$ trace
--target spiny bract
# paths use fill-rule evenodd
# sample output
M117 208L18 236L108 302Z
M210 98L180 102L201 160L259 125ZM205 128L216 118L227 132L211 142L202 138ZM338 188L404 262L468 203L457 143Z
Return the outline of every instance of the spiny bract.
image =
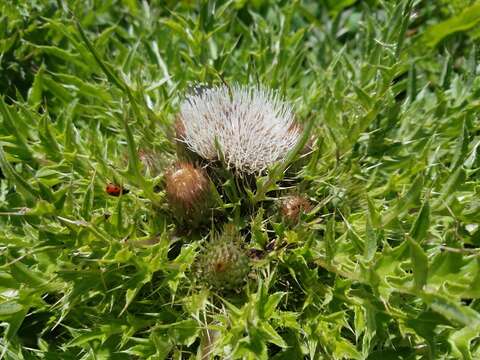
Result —
M205 159L210 160L216 160L220 151L227 166L234 169L238 173L259 173L278 161L284 160L289 152L298 141L301 133L300 128L296 123L292 106L282 99L276 91L260 87L251 87L236 85L229 87L223 85L209 88L199 88L191 94L186 96L180 107L180 117L185 131L182 139L190 149Z

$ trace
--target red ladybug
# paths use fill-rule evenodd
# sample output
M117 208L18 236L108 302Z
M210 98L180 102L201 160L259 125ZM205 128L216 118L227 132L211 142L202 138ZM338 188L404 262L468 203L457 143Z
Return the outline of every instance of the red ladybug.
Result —
M106 187L106 191L109 195L117 197L121 195L126 194L130 191L129 190L121 187L118 185L112 183L108 183Z

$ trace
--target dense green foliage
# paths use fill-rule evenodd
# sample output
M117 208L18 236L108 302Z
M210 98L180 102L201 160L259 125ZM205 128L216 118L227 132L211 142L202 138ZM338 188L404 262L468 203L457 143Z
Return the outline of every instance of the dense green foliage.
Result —
M2 326L0 353L5 359L208 359L208 353L231 359L436 359L480 359L480 136L477 38L480 19L480 3L473 1L267 1L98 1L0 0L0 318ZM260 83L276 89L295 104L298 117L315 141L311 156L284 172L282 165L261 176L246 192L238 191L235 179L226 180L219 192L221 202L203 229L185 229L175 223L164 193L165 172L176 159L173 125L178 105L190 83ZM243 234L245 250L251 255L251 271L241 287L227 291L205 286L194 270L205 243L229 221ZM304 193L315 206L295 227L282 223L277 200L289 193ZM110 196L104 189L110 182L130 190L121 196Z

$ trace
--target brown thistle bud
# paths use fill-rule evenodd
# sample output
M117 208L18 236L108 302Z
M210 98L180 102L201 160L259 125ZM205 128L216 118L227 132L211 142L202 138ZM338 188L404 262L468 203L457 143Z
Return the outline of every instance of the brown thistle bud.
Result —
M138 152L138 156L140 161L143 165L143 170L144 174L148 174L152 176L157 176L160 170L161 164L158 160L160 157L157 153L151 150L147 149L140 149Z
M179 141L183 141L183 140L185 137L185 126L181 117L179 116L177 116L175 120L175 125L174 123L175 128L175 132L176 140Z
M141 170L143 175L148 176L154 177L158 176L160 172L166 165L161 156L159 152L152 148L147 146L139 148L137 153L138 159L142 166ZM128 166L129 160L129 155L126 149L120 159L121 161L121 166Z
M197 275L200 280L213 288L218 290L225 289L225 290L239 288L245 281L250 271L250 263L249 258L241 246L242 239L239 233L231 227L226 227L223 234L212 239L202 250L197 260L196 269L197 267Z
M175 143L177 155L177 158L187 161L196 161L202 159L198 155L190 150L185 142L186 132L184 121L180 115L176 115L174 126L175 138Z
M280 208L281 214L286 223L293 225L297 224L300 218L301 214L306 213L312 210L312 205L307 198L300 195L293 195L288 197L281 202L281 206Z
M207 175L203 169L194 166L193 164L185 162L179 162L172 167L166 174L166 193L169 205L178 221L182 223L187 223L191 225L196 225L202 222L212 202L211 189L211 184Z

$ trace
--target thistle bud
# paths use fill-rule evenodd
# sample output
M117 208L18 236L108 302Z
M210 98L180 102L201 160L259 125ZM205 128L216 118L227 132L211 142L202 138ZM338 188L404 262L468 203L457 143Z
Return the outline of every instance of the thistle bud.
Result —
M241 238L237 231L234 235L231 228L226 230L220 237L215 238L205 246L198 259L197 268L197 274L200 279L210 286L218 290L225 289L227 290L236 288L242 285L245 281L250 271L250 265L249 258L241 247Z
M184 122L181 116L177 115L174 125L175 139L176 150L177 154L177 158L182 159L186 161L197 161L201 159L196 153L190 150L186 144L185 137L186 131Z
M197 225L203 221L208 210L212 204L211 187L211 183L204 170L195 166L190 163L180 162L175 165L166 175L166 193L169 205L178 221L181 223L187 223L191 225Z
M144 175L156 176L160 173L161 164L159 161L160 156L152 150L148 149L140 149L138 152L138 157L140 161L143 165L143 171Z
M292 195L283 200L280 208L281 214L285 222L289 224L293 225L297 224L300 218L301 214L311 211L312 205L309 200L305 197L298 195Z
M174 123L175 129L175 136L177 141L183 141L183 140L185 137L185 126L180 116L177 116L175 120L175 125Z

